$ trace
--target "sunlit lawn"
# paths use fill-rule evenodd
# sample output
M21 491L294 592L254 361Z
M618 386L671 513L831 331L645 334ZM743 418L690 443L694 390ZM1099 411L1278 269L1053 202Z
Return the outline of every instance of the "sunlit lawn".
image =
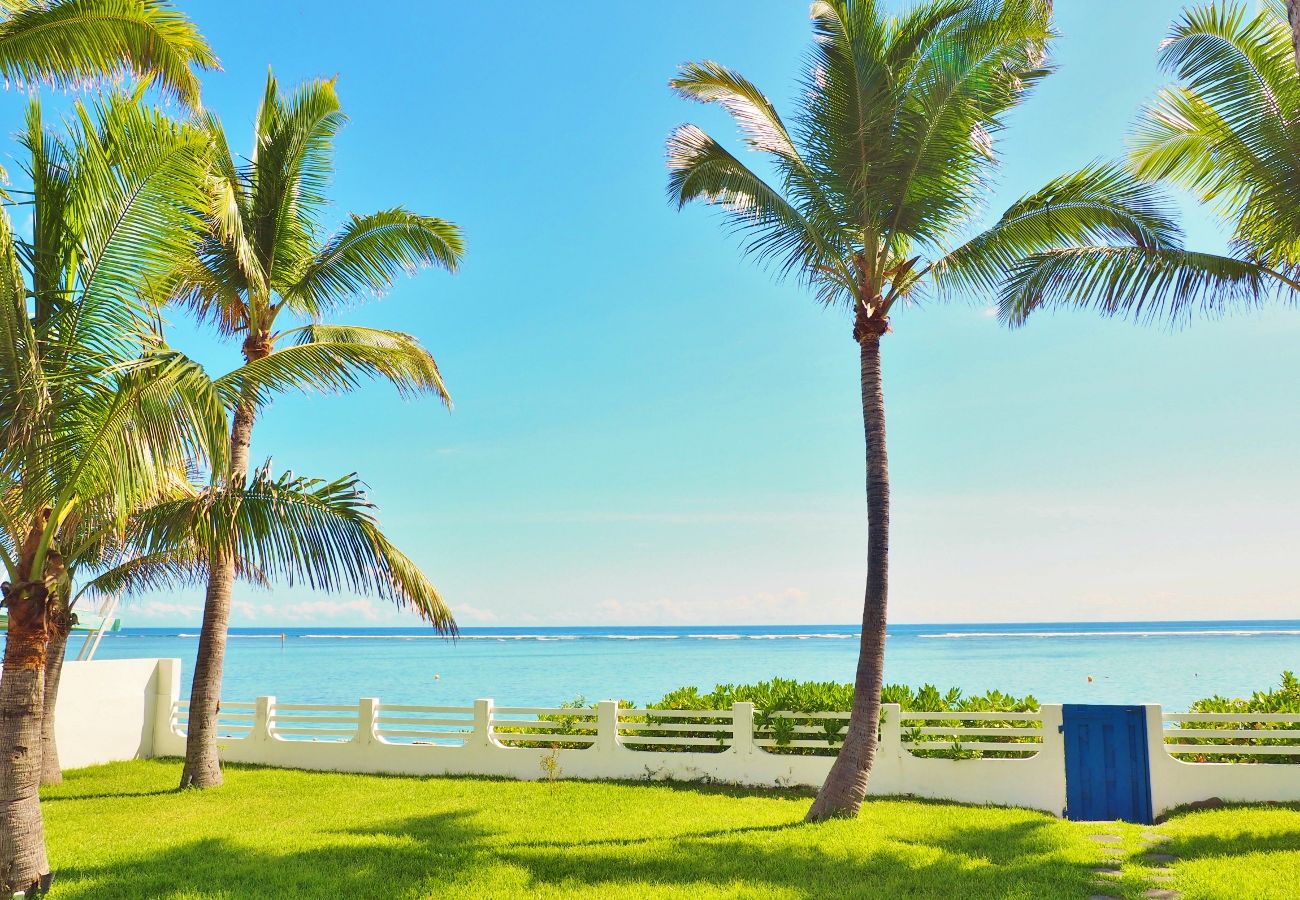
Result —
M397 778L230 767L225 787L216 791L177 793L178 761L122 763L70 772L64 785L47 791L45 809L58 898L418 897L933 897L1082 898L1098 891L1089 883L1102 852L1087 836L1102 829L1026 811L903 801L872 801L860 819L811 827L800 824L808 799L796 793L644 784L564 782L530 783L464 778ZM1164 827L1187 858L1187 897L1260 897L1276 883L1275 896L1300 896L1300 812L1271 808L1263 813L1216 811L1186 815ZM1128 877L1119 891L1135 898L1151 884ZM1245 876L1262 889L1242 888Z

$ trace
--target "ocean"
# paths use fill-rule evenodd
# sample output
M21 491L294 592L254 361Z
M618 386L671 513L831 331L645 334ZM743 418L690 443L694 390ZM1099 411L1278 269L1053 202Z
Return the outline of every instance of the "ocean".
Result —
M226 658L223 697L238 701L271 694L283 702L350 703L367 696L398 704L465 705L477 698L492 698L502 705L551 706L583 696L588 702L610 698L650 703L679 686L747 682L772 678L852 681L857 654L857 629L852 626L808 626L467 628L456 642L443 639L422 628L233 628ZM1300 621L1223 621L1219 622L1162 622L894 625L888 631L886 681L960 688L968 694L995 689L1017 695L1032 694L1042 702L1158 703L1175 712L1208 695L1242 696L1276 684L1283 670L1300 668ZM96 658L180 657L186 697L197 646L196 628L127 628L104 637ZM81 638L74 634L69 653L74 658Z

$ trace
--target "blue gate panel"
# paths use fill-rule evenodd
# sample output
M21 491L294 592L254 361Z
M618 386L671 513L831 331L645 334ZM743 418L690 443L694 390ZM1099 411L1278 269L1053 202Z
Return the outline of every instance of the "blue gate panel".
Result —
M1063 731L1065 739L1067 818L1082 821L1118 820L1147 824L1153 822L1145 708L1138 706L1112 706L1068 704L1063 707Z

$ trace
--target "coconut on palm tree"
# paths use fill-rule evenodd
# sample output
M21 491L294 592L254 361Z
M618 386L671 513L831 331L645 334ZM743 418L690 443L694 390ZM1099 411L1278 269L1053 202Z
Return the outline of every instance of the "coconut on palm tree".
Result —
M1013 266L1001 289L1000 307L1003 318L1019 326L1038 308L1078 305L1143 321L1182 324L1195 315L1217 315L1279 299L1295 302L1300 296L1300 93L1291 21L1282 0L1271 0L1259 6L1238 2L1213 3L1185 10L1160 48L1160 65L1177 78L1143 113L1133 137L1128 171L1120 175L1132 196L1171 225L1164 233L1141 240L1076 232L1065 243L1045 245ZM1192 192L1218 217L1232 237L1225 255L1187 249L1172 222L1173 210L1157 188L1162 184ZM1022 200L1025 205L1052 203L1050 194Z
M813 47L789 125L758 86L716 62L690 63L670 83L682 98L722 105L736 120L747 148L764 154L765 169L752 168L694 124L679 127L668 140L669 196L680 207L697 200L719 206L744 239L748 254L808 288L818 302L847 312L858 353L866 448L867 568L860 651L851 717L841 751L807 817L811 820L855 814L864 798L877 744L888 591L889 498L881 346L898 312L923 295L941 297L972 288L982 293L997 286L1008 265L1061 240L1061 233L1142 241L1171 225L1143 209L1141 189L1130 205L1113 193L1134 190L1114 168L1097 167L1050 186L1055 205L1020 204L990 230L962 241L982 207L996 159L994 142L1007 114L1045 74L1051 4L1042 0L932 0L892 16L875 0L821 0L812 4Z
M211 203L206 232L196 254L163 284L160 300L181 305L239 342L245 365L217 381L231 414L229 486L245 484L254 419L274 395L287 390L347 390L363 378L385 378L405 394L429 393L450 402L435 360L414 336L395 331L321 323L342 305L386 291L398 274L428 265L456 271L464 251L460 229L450 222L396 207L365 215L353 215L330 236L321 227L335 135L344 122L333 81L310 81L285 97L270 74L256 119L253 152L246 165L237 164L219 122L210 115L205 122L214 147ZM183 786L210 787L221 783L215 728L233 583L234 560L220 552L212 557L191 697ZM442 633L454 630L454 620L435 593L415 607Z

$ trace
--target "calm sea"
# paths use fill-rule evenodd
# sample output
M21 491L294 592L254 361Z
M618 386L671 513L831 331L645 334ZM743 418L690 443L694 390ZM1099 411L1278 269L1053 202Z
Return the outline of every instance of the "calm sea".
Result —
M858 651L854 626L819 626L468 628L457 642L440 639L421 628L234 629L229 644L223 695L233 701L271 694L286 702L352 702L363 696L399 703L460 705L485 696L507 705L552 705L581 696L591 701L612 697L647 703L680 686L752 681L775 677L851 681ZM900 625L889 628L886 681L1031 694L1044 702L1161 703L1174 710L1210 694L1238 696L1276 684L1283 669L1300 669L1300 621L1244 621L954 625ZM180 657L186 693L197 646L197 630L129 628L103 639L97 658Z

